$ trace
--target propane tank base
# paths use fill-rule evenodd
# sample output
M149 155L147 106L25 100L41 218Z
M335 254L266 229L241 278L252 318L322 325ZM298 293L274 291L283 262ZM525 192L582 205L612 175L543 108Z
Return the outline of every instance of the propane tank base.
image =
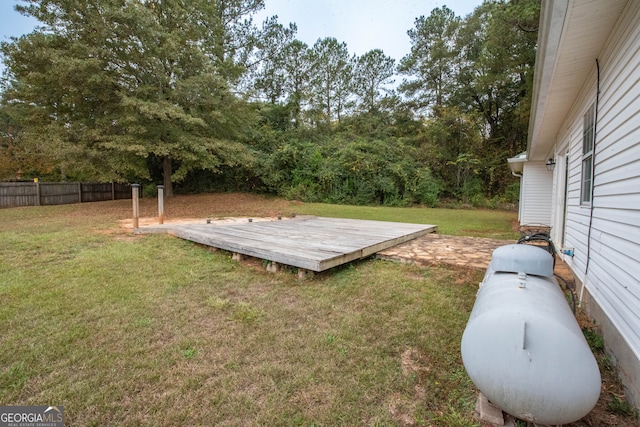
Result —
M478 398L475 409L478 419L484 423L497 426L504 426L505 423L503 411L495 405L491 404L484 394L479 393Z

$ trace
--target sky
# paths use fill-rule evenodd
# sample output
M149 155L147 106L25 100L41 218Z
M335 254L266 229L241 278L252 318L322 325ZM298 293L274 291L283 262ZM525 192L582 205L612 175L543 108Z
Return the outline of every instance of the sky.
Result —
M291 22L296 22L298 30L296 37L311 47L319 38L334 37L340 42L346 42L349 51L359 56L373 49L382 49L386 55L398 60L410 53L411 44L407 31L413 28L415 19L421 16L429 16L432 10L446 5L459 16L465 17L481 4L483 0L265 0L266 8L254 20L260 22L267 16L278 15L278 21L286 26Z
M254 22L261 23L267 17L278 15L278 21L286 26L291 22L296 22L298 29L296 37L311 47L319 38L334 37L340 42L346 42L350 52L361 55L372 49L382 49L386 55L398 60L410 53L410 41L406 31L414 27L414 20L421 15L428 16L433 9L446 5L462 18L470 14L483 0L265 0L266 8L254 17ZM38 22L32 18L23 16L14 10L14 5L22 3L16 0L0 0L0 40L6 41L12 36L18 36L31 32ZM0 63L0 73L4 67Z

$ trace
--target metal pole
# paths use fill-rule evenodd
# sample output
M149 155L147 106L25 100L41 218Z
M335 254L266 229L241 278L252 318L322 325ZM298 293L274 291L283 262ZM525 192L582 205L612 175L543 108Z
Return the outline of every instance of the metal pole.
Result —
M34 178L34 182L36 186L36 206L41 206L41 193L40 184L38 178Z
M158 194L158 214L159 224L163 224L164 222L164 187L163 185L159 185L157 186Z
M139 224L139 192L140 184L131 184L132 190L133 212L133 228L134 232L138 228Z

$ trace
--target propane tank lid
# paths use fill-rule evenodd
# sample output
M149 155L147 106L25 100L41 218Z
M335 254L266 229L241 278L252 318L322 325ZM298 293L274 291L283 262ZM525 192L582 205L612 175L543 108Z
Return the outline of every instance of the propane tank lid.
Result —
M498 248L494 250L489 268L495 272L524 273L531 275L549 277L553 276L553 259L550 253L543 248L532 245L518 244L510 244Z

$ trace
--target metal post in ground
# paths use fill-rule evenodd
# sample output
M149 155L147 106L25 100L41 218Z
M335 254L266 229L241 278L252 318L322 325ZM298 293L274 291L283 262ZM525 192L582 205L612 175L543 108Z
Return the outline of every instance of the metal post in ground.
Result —
M164 222L164 187L163 185L159 185L157 186L158 194L158 216L159 224L163 224Z
M133 228L134 232L139 226L139 192L140 184L131 184L132 190L133 213Z
M41 206L41 193L40 184L38 178L34 178L34 182L36 187L36 206Z

